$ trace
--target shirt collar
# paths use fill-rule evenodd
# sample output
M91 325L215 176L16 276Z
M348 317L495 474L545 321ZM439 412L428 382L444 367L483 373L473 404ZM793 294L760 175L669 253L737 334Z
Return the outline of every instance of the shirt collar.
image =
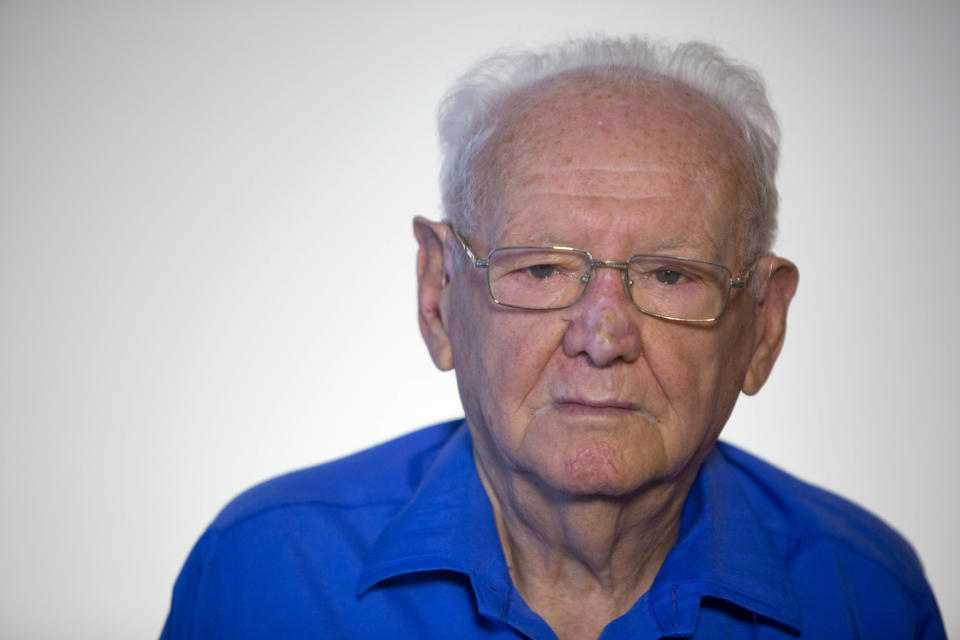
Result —
M437 570L451 570L469 575L474 582L479 577L500 585L505 593L512 588L490 503L476 472L469 432L464 421L440 450L410 501L387 525L375 541L364 563L358 583L357 594L362 594L378 583L389 578L408 573Z
M700 607L690 605L706 597L719 598L800 632L800 607L786 563L754 510L730 464L723 453L724 443L716 446L702 466L685 503L677 543L667 556L649 592L651 607L662 627L675 629L678 635L693 633Z
M786 565L754 512L723 454L715 449L704 463L685 504L677 543L667 556L646 598L659 626L673 636L693 633L703 596L721 599L796 630L800 629L799 607ZM512 587L490 504L476 471L469 432L464 421L440 451L407 506L390 521L374 543L364 563L356 588L359 596L381 581L400 575L424 571L449 570L470 576L481 613L489 614L502 607L502 598L510 596Z

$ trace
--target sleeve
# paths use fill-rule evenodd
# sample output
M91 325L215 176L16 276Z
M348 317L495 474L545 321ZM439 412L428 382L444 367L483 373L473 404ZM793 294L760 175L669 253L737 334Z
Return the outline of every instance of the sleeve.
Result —
M219 587L218 570L216 558L217 535L209 529L196 543L183 566L174 586L170 610L160 637L161 640L211 639L215 637L218 619Z
M920 613L920 622L917 629L916 638L919 640L946 640L947 637L942 618L935 598L931 590L928 585L924 600L924 605Z

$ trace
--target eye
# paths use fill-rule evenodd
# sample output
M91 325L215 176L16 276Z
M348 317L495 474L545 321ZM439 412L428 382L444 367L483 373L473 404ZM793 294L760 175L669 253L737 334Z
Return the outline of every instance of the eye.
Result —
M659 282L670 285L676 284L682 276L679 272L668 268L663 268L655 271L654 276Z
M536 264L538 265L533 265L527 268L527 272L533 277L537 279L546 279L553 275L557 270L554 265L544 264Z

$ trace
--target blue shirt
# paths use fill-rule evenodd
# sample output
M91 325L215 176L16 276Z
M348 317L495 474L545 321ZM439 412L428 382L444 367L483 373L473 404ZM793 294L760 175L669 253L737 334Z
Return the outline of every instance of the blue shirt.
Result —
M555 634L526 604L511 583L489 502L473 464L470 436L463 420L430 427L350 457L273 479L242 494L224 509L194 547L177 581L162 638L350 638L389 639L556 638ZM847 501L803 483L732 446L720 442L706 460L685 503L678 539L650 588L627 613L609 624L600 638L869 638L946 638L936 603L911 546L885 524Z

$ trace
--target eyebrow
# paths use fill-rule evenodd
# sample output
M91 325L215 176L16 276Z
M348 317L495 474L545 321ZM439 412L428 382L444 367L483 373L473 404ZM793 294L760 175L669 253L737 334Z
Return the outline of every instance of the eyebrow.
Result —
M712 242L704 243L697 243L684 238L670 238L659 241L651 250L655 253L664 251L670 251L682 248L688 248L699 249L705 244L715 251L717 249Z
M714 243L710 241L700 243L684 238L668 238L657 241L653 246L631 249L631 254L644 253L657 254L671 252L680 249L698 249L705 248L710 250L713 254L708 258L713 259L717 257L719 253ZM560 240L543 232L528 235L524 241L502 241L496 246L554 246L584 249L593 253L589 248L577 246L577 244Z

